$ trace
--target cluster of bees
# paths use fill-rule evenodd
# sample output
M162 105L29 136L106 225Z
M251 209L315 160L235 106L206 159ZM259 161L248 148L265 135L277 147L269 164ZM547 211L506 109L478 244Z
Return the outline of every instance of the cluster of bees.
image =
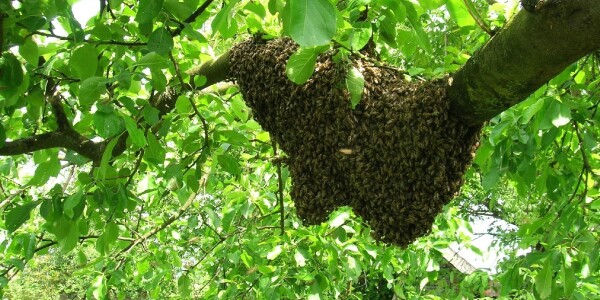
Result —
M299 216L305 224L318 224L326 220L331 211L341 206L350 206L368 224L375 239L404 247L429 232L435 217L460 189L464 172L470 164L478 142L480 128L467 127L458 120L448 115L449 104L444 92L448 81L443 79L420 83L406 82L403 74L390 68L380 67L359 58L353 58L347 63L334 63L331 52L319 56L314 75L303 85L293 84L286 76L286 62L298 47L289 37L270 40L254 37L235 46L231 53L231 74L238 84L248 106L252 108L254 117L286 153L292 179L291 196ZM349 64L361 71L366 82L361 101L353 110L350 104L350 96L344 84Z

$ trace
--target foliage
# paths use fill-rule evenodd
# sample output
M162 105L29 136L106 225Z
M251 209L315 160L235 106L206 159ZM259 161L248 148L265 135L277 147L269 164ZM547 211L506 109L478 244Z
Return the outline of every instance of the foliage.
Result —
M18 1L0 0L0 71L0 184L2 217L0 223L0 287L9 297L42 298L56 281L79 298L208 298L245 299L307 298L378 299L394 295L400 299L482 297L490 279L504 298L600 298L599 185L600 86L598 78L600 55L594 53L570 67L523 102L490 121L461 195L439 216L432 233L404 249L374 243L368 229L347 208L336 211L327 223L306 228L299 222L288 194L290 181L282 156L254 120L235 86L222 84L210 89L196 90L207 78L191 76L187 71L220 55L250 33L275 36L291 35L302 47L288 66L288 77L301 83L312 75L315 55L333 46L352 52L366 47L377 52L382 61L405 69L412 80L439 77L455 71L490 38L487 33L502 28L518 8L516 1L434 0L371 0L319 1L296 0L162 1L100 0L101 10L86 23L79 23L73 0ZM455 243L479 252L471 243L471 221L484 215L512 224L492 232L505 257L496 274L475 273L466 277L449 268L440 251ZM346 86L355 100L364 82L354 71ZM164 110L159 101L174 96L174 106ZM57 270L63 275L41 277Z

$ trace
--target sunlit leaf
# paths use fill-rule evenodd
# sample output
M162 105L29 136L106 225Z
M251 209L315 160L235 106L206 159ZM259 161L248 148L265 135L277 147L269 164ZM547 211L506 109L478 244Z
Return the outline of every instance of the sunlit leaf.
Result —
M276 245L271 251L267 253L267 256L266 256L268 260L273 260L279 256L282 252L282 248L280 245Z
M350 94L351 102L351 106L353 110L359 103L362 97L363 92L365 84L364 78L361 72L355 67L351 67L348 71L346 78L346 85L348 90Z
M70 60L70 64L71 66L79 76L81 80L84 80L91 77L95 75L98 64L97 53L96 48L89 44L87 44L74 50Z
M469 12L467 8L462 0L449 0L446 4L449 13L452 18L460 27L471 26L475 25L475 21Z
M106 85L109 81L102 77L91 77L84 80L81 84L79 95L79 101L81 105L85 106L89 106L100 100L101 95L106 91Z
M306 82L310 78L314 71L316 61L318 54L314 48L307 49L301 48L297 51L290 57L286 66L286 73L289 79L293 82L297 84L301 84Z
M284 15L284 29L301 47L308 48L328 44L334 36L336 29L336 8L327 0L291 0L285 5L289 13Z

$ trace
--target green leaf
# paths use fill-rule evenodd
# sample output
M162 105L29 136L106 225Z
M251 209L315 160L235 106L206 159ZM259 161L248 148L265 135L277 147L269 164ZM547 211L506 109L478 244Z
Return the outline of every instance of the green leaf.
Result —
M427 53L432 53L432 49L430 41L428 36L424 30L420 21L417 13L412 3L407 1L403 1L406 8L408 18L416 34L418 43L422 46Z
M336 9L332 3L328 0L290 0L286 5L286 10L288 13L284 14L284 31L292 37L300 46L305 48L318 46L328 44L335 34L337 26L336 21Z
M133 144L138 147L143 147L146 145L146 141L144 133L141 129L138 128L136 122L130 117L124 114L123 118L125 122L125 126L128 132Z
M106 179L107 178L107 174L109 170L109 163L112 157L112 152L119 139L120 135L116 136L109 142L104 150L98 170L98 178L102 180Z
M550 102L547 109L543 115L539 125L537 129L548 129L553 127L560 127L565 125L569 123L571 119L571 113L570 108L563 103L555 99L551 98L547 100Z
M372 34L372 28L370 23L364 22L356 22L353 26L349 35L350 44L350 48L356 51L360 50L365 47L371 38Z
M116 223L112 222L111 222L106 225L104 234L106 239L106 242L110 244L116 241L117 241L119 234L119 227Z
M487 191L494 187L499 180L501 175L500 171L496 168L494 168L485 173L483 178L482 181L482 185L483 189Z
M104 276L104 274L103 274L96 277L93 282L88 289L86 293L86 298L91 299L99 299L97 300L105 299L107 291L106 280Z
M464 4L463 0L449 0L446 4L449 13L451 17L460 27L473 26L475 25L475 21Z
M76 247L79 241L79 227L77 222L70 222L66 236L61 239L59 239L58 244L61 249L62 254L63 253L67 253L69 252Z
M161 144L156 138L150 131L147 136L148 147L147 148L144 156L147 160L156 164L163 164L165 161L165 151Z
M186 275L182 275L178 280L178 288L180 296L184 298L188 298L190 296L191 292L191 282L190 278Z
M425 9L427 10L431 10L436 9L445 4L446 4L447 0L418 0L419 4Z
M90 106L99 100L101 96L106 90L106 84L110 81L105 78L101 77L91 77L84 80L81 84L79 92L79 101L82 106Z
M24 18L23 18L20 23L21 24L30 31L35 31L41 28L46 24L46 20L44 17L38 16L29 16Z
M542 299L545 299L549 297L552 291L553 273L552 265L552 261L551 257L546 257L546 258L541 270L538 273L535 278L535 286L536 290L539 294Z
M241 174L241 170L239 165L236 159L232 156L228 154L222 154L217 157L217 160L220 166L227 172L235 176Z
M93 120L94 127L99 136L106 139L116 135L123 131L123 123L121 119L113 112L107 113L99 110L94 113Z
M146 105L142 111L142 115L144 119L144 123L145 122L150 125L156 125L159 120L159 115L160 113L158 109L150 105Z
M0 58L0 100L2 100L2 97L7 98L13 98L18 95L20 86L24 83L24 75L21 63L19 61L11 52L4 52ZM12 102L7 104L12 105ZM11 102L15 100L11 100Z
M159 70L163 69L168 68L168 60L164 57L160 55L155 52L150 52L141 58L138 62L134 64L134 66L138 66L145 67L152 69Z
M379 36L384 42L393 47L397 49L398 45L396 42L396 24L397 22L395 18L392 14L388 12L382 20L381 20L378 28L379 32Z
M226 130L219 132L227 139L227 143L238 146L247 146L249 142L248 138L242 134L234 130Z
M151 72L152 80L151 78L152 87L155 88L158 92L162 92L166 91L167 79L163 72L159 70L152 68L151 67Z
M5 221L6 229L11 233L18 229L24 223L29 220L30 216L30 212L42 202L39 201L36 201L28 203L16 206L6 213L5 217Z
M295 53L291 55L286 65L286 73L288 78L293 82L297 84L302 84L306 82L310 78L314 71L316 62L318 55L317 51L313 48L299 48Z
M184 95L180 95L177 99L175 105L176 112L182 114L187 114L192 112L192 106L188 97Z
M553 114L552 124L556 127L564 126L565 125L569 123L571 119L571 112L570 108L561 102L555 101L550 105L549 111ZM554 108L554 111L551 111L552 108Z
M243 122L244 122L248 121L249 115L249 110L242 99L239 97L234 97L231 101L231 106L232 110L236 117L237 117Z
M67 198L64 204L63 210L66 216L70 217L68 218L73 218L74 214L74 213L73 209L81 203L81 202L84 198L84 194L82 188L75 193Z
M265 6L255 2L249 2L244 6L244 10L250 11L257 15L258 16L263 19L266 17L266 13Z
M231 0L225 7L221 8L213 20L211 24L213 31L217 31L225 38L230 38L234 36L237 32L238 27L237 22L232 15L233 9L240 0Z
M564 296L568 298L572 295L575 290L577 282L577 281L573 268L568 261L568 254L565 254L566 256L562 265L561 270L561 275L563 284L564 292Z
M351 106L353 110L361 100L365 84L364 78L361 72L353 66L352 66L348 72L346 78L346 86L350 94L351 102Z
M95 75L98 64L98 60L97 58L98 54L95 47L89 44L86 44L74 50L70 60L70 65L75 71L82 81Z
M152 22L154 18L158 16L162 8L164 0L139 0L139 7L136 14L135 21L139 23L148 23Z
M28 38L23 44L19 46L19 54L30 64L36 66L38 65L39 52L37 44L30 38Z
M41 186L47 183L50 178L58 175L60 171L61 167L60 161L57 156L51 156L49 159L39 164L37 167L33 177L29 180L28 184L36 186Z
M174 45L173 38L170 33L166 29L162 28L158 28L150 35L147 46L149 51L155 52L161 55L167 55L172 49Z

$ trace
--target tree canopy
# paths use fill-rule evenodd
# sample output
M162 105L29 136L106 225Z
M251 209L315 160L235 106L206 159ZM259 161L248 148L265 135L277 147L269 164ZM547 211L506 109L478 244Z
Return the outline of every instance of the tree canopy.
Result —
M474 298L497 295L514 299L588 299L600 297L600 150L600 113L600 4L593 0L503 0L225 0L94 0L0 0L0 254L0 294L12 299L53 298L128 299L132 298L319 299L418 299ZM327 220L311 226L302 223L294 203L287 155L258 122L258 112L250 108L232 74L231 49L249 38L272 39L288 36L299 46L286 63L284 79L301 86L318 72L318 55L335 51L340 58L357 57L381 69L398 70L409 83L447 81L452 116L467 125L482 126L479 147L458 194L438 215L429 234L402 248L372 239L372 228L349 206L332 211ZM496 251L502 259L494 269L464 273L448 264L448 249L467 249L482 256ZM350 68L343 88L349 98L348 109L360 108L366 82L360 68ZM480 234L494 241L488 250L473 246ZM472 226L483 219L493 222L484 232ZM83 11L96 12L88 21L80 18Z

